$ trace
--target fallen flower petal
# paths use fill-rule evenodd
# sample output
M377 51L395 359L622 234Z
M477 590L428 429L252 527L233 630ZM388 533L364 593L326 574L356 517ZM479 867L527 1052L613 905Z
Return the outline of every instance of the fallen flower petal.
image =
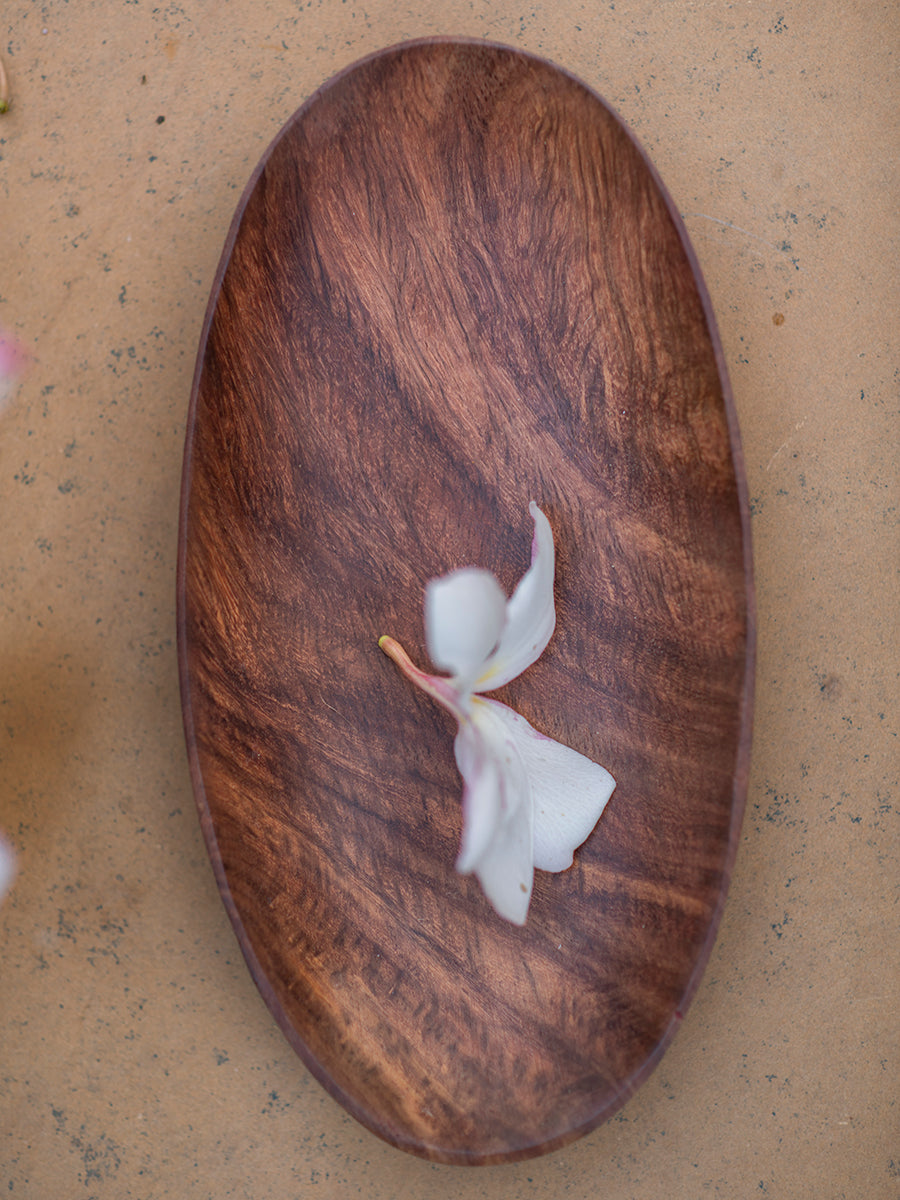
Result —
M473 683L498 643L506 621L507 600L496 578L488 571L470 568L456 571L428 583L425 594L425 618L426 640L429 655L436 666L453 673L457 680Z
M533 501L528 506L534 522L531 565L520 581L506 607L506 623L496 649L486 660L482 673L474 690L478 692L494 690L513 680L539 658L552 637L556 622L554 598L555 551L552 530L546 517Z
M615 787L615 780L607 770L573 749L536 731L525 718L507 706L492 700L481 700L483 704L489 705L496 719L506 727L510 740L520 757L530 786L533 811L533 863L536 868L550 872L561 872L572 865L575 851L588 837L596 825Z
M542 511L532 502L529 507L535 525L531 565L507 603L495 578L481 569L465 568L427 584L425 606L426 643L436 665L455 673L448 678L428 674L414 665L398 642L385 634L378 644L413 683L453 714L459 726L454 745L456 763L463 780L463 830L456 870L477 875L485 894L500 915L513 923L524 924L532 895L534 868L558 873L572 865L574 852L592 832L616 785L610 773L581 754L539 733L521 716L503 704L475 694L504 685L533 663L542 654L555 628L553 589L555 556L552 530Z
M27 359L25 352L14 338L0 327L0 411L11 396L18 379L25 367Z

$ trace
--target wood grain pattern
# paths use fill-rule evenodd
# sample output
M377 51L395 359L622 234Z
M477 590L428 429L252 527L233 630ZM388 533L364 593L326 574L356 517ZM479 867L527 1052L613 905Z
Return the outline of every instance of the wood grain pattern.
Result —
M748 526L735 421L708 304L677 216L646 160L612 112L581 84L542 61L482 42L414 42L371 58L327 84L287 124L249 186L229 237L203 337L189 423L180 547L179 634L186 731L201 822L225 903L256 981L287 1037L314 1073L360 1121L396 1145L437 1160L474 1164L537 1155L587 1131L616 1110L655 1064L682 1017L713 942L735 849L746 786L753 654ZM494 915L475 881L455 874L461 785L452 758L453 721L409 687L376 645L390 631L425 665L421 604L426 580L465 563L491 568L509 591L529 563L531 498L547 512L557 540L557 632L540 662L498 694L541 730L609 767L619 785L598 827L563 875L537 874L528 925L517 929Z

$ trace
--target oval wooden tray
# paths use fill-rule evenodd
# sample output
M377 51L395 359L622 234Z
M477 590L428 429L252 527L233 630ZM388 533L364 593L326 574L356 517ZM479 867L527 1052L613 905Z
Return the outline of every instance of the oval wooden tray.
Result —
M179 646L186 733L200 818L224 902L255 980L286 1036L315 1075L354 1116L392 1144L436 1160L477 1164L537 1155L588 1131L615 1111L657 1062L692 996L716 933L738 835L748 767L752 654L749 534L737 430L711 311L681 222L647 160L613 112L583 85L543 61L490 44L446 40L406 44L370 58L329 82L288 122L253 176L229 234L203 334L188 426L179 561ZM473 879L455 874L461 786L452 757L453 722L407 684L376 644L389 631L425 666L421 605L426 580L465 563L491 568L509 591L529 563L531 498L547 512L557 541L557 632L540 662L498 694L541 730L609 767L619 784L603 818L567 873L538 875L525 928L498 919Z

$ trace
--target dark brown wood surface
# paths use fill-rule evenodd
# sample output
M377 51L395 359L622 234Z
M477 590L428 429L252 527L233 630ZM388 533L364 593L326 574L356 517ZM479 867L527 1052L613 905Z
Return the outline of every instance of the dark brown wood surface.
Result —
M223 897L253 975L282 1029L314 1073L353 1115L390 1142L437 1160L473 1163L521 1158L566 1143L612 1114L653 1067L679 1023L712 946L736 845L746 785L753 653L748 528L736 427L708 304L677 216L645 158L611 111L577 81L535 58L481 43L412 43L363 62L320 90L284 129L251 182L229 237L201 348L188 432L180 552L179 633L186 732L202 825ZM423 665L422 592L427 579L468 563L491 568L509 591L529 563L531 498L548 514L557 542L557 632L540 662L498 694L540 729L606 765L619 784L599 825L565 874L538 873L527 926L512 926L495 915L474 880L456 875L461 785L452 757L453 721L409 686L376 645L389 632Z

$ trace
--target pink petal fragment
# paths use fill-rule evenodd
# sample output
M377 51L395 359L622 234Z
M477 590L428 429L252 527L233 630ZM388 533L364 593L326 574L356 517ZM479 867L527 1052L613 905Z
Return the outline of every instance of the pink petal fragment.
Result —
M12 395L14 387L19 377L24 371L27 361L27 357L22 347L12 336L0 328L0 409Z

